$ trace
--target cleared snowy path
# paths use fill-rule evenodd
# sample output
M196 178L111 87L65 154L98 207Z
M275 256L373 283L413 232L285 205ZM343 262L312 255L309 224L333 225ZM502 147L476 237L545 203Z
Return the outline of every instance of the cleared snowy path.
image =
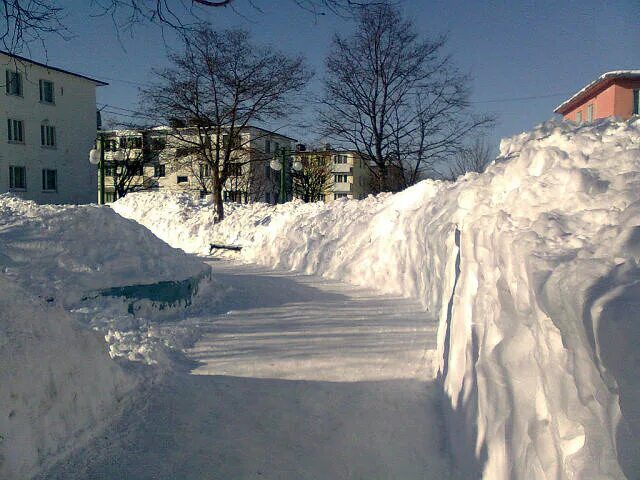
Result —
M430 382L431 368L427 349L435 347L435 323L427 322L417 302L386 296L320 278L215 262L211 263L218 279L234 288L226 314L201 319L202 337L186 354L199 364L189 373L175 375L169 382L157 387L139 410L131 411L109 435L89 447L47 478L120 479L446 479L447 459L443 445L437 392Z

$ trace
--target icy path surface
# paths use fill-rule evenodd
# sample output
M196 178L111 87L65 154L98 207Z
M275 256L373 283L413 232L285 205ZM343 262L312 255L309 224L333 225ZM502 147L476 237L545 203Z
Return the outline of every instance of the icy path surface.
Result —
M153 390L143 406L127 414L107 436L74 457L47 478L122 479L447 479L448 461L442 433L439 399L431 380L430 349L435 347L436 322L427 322L418 302L386 296L324 279L212 261L215 277L234 288L227 313L197 320L204 335L186 354L198 364L189 372L179 373Z

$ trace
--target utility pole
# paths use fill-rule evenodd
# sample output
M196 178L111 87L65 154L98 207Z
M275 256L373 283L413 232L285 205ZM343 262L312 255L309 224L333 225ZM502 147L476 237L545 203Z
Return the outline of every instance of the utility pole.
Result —
M105 203L105 166L104 143L104 133L100 131L99 136L99 144L100 152L99 171L100 181L99 194L99 204L104 205Z
M286 203L286 187L285 182L286 178L286 156L287 152L284 146L281 148L282 158L282 167L280 173L280 203Z

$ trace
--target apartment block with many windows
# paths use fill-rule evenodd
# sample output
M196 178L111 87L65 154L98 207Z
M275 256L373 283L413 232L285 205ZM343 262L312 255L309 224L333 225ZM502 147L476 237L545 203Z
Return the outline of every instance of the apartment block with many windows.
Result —
M328 146L320 150L305 150L297 149L294 156L305 165L321 162L327 165L327 177L323 201L331 201L342 198L361 199L372 193L371 170L364 159L356 151L348 150L335 150Z
M33 200L39 203L89 203L96 201L96 168L88 163L88 154L96 137L96 88L107 84L88 77L0 51L1 112L3 125L0 137L0 192L11 192L23 198Z
M211 192L212 173L210 164L198 160L198 156L189 151L192 147L187 140L191 134L187 126L178 133L165 126L142 130L114 130L99 132L104 136L105 160L105 202L114 201L125 192L119 192L118 186L122 186L123 181L129 182L128 191L157 190L161 189L191 192L195 195L203 196ZM222 193L225 201L244 203L259 201L273 203L277 202L279 187L277 173L271 170L269 163L282 148L290 149L295 139L257 127L248 126L240 132L240 144L233 154ZM220 139L210 138L213 146L218 140L223 146L228 140L228 135L223 134Z

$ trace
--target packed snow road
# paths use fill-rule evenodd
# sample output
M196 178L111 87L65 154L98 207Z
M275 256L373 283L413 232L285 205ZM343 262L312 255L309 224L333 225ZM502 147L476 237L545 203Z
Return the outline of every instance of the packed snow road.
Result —
M374 294L369 291L313 276L304 276L212 261L215 278L232 288L224 314L198 320L203 336L186 354L195 363L192 368L155 387L145 401L127 413L110 432L49 474L47 478L124 479L447 479L448 459L443 438L439 397L431 379L430 349L435 348L436 322L429 322L416 301Z

